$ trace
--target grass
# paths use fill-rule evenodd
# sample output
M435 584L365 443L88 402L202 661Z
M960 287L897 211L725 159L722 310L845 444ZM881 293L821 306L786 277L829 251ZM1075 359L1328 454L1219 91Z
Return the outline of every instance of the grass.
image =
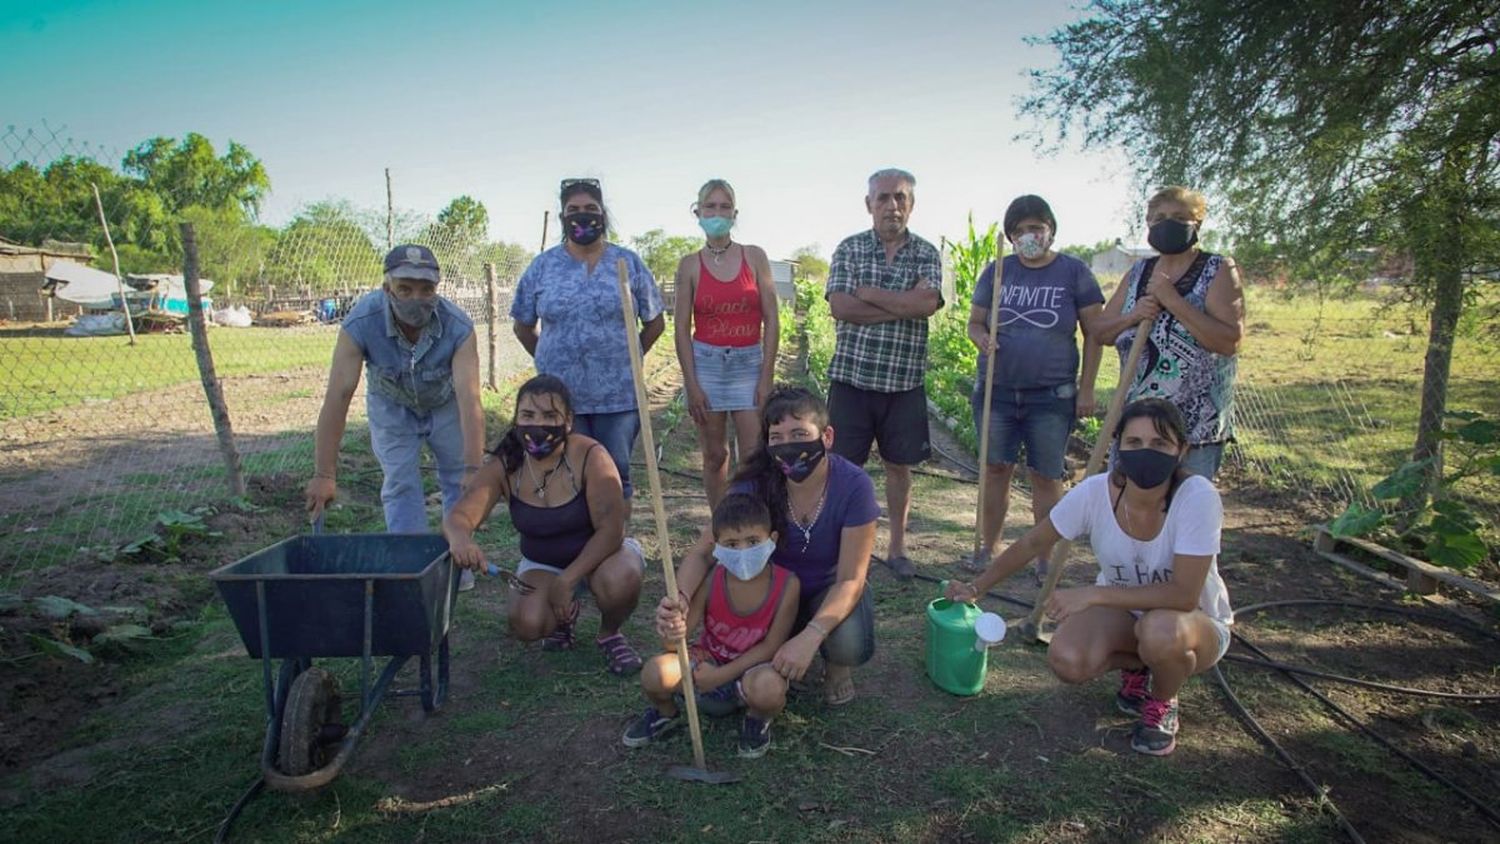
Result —
M133 348L124 336L98 337L65 337L58 332L40 336L30 330L0 330L0 420L24 417L72 405L104 402L124 395L200 381L189 334L141 334ZM264 328L212 329L209 334L216 372L221 377L291 371L306 367L327 368L337 333L331 325L290 329Z

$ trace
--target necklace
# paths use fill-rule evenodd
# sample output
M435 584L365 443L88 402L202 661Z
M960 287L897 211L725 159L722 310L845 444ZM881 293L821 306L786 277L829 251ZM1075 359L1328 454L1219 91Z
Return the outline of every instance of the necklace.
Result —
M713 258L713 262L717 265L722 262L722 257L733 244L733 240L726 242L724 246L720 247L715 247L710 243L705 243L705 248Z
M799 520L792 506L790 492L788 492L787 503L788 514L793 524L803 536L802 551L805 554L810 546L812 528L816 523L826 502L828 482L826 477L816 506L808 520L805 524Z
M566 456L550 469L544 471L539 480L536 475L532 458L528 454L524 461L528 475L533 486L534 493L543 505L547 504L546 490L551 477L565 462Z

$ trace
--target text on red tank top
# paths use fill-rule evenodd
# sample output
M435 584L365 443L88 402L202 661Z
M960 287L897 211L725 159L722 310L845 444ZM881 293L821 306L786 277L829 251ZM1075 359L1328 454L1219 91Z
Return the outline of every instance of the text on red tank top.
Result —
M725 282L713 276L700 252L700 271L693 304L694 339L711 345L737 347L756 345L760 340L762 318L759 291L754 272L743 255L739 271L733 280Z
M704 631L699 644L721 664L730 662L763 640L768 634L790 572L782 567L771 564L772 581L768 596L757 609L747 615L740 615L734 610L728 595L726 570L717 567L710 582L710 591L704 615Z

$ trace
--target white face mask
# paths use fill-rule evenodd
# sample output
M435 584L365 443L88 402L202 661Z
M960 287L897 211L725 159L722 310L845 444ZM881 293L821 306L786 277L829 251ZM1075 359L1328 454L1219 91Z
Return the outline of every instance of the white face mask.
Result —
M753 579L764 569L776 547L775 542L769 538L750 548L732 549L716 543L713 551L716 561L728 571L731 576L743 581Z
M1050 246L1050 232L1044 233L1029 232L1017 238L1014 243L1017 254L1028 260L1035 260L1045 255Z

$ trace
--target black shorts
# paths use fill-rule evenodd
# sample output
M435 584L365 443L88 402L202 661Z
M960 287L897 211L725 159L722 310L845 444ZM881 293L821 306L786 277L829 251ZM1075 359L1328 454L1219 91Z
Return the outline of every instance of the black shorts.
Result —
M862 467L869 458L872 442L878 443L882 460L897 465L917 465L931 457L925 389L921 387L894 393L864 390L834 380L830 385L828 399L830 423L834 430L833 452Z

